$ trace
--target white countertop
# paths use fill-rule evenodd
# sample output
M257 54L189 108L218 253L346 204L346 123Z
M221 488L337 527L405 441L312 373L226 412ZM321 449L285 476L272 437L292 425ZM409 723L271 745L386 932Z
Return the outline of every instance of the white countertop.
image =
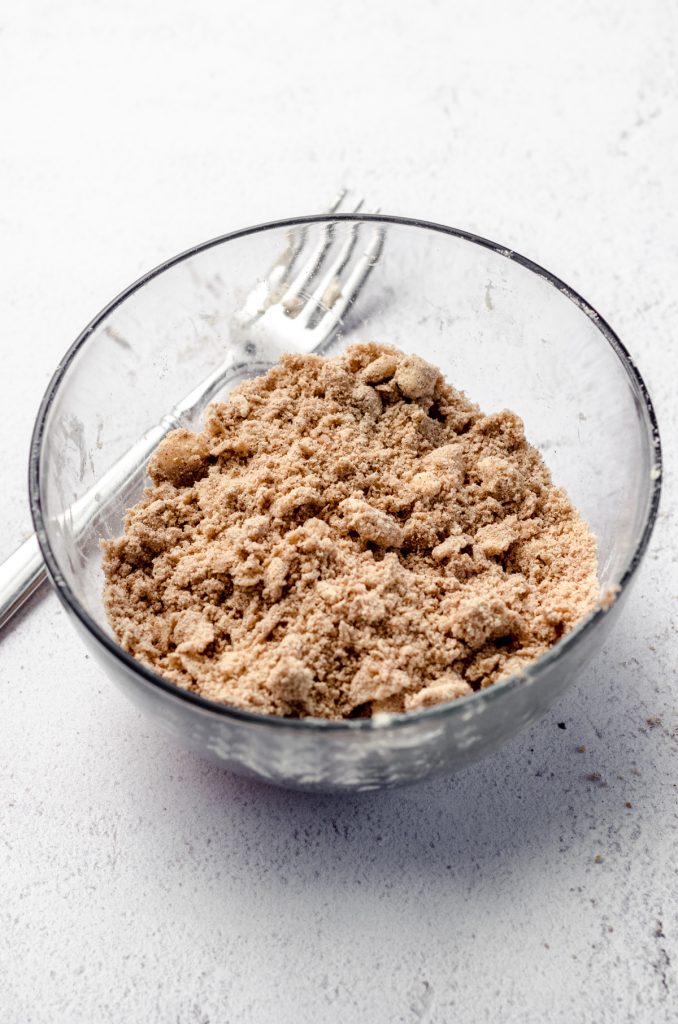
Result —
M547 717L491 758L460 775L405 790L351 797L299 796L232 777L171 746L90 662L53 594L42 594L0 639L2 726L0 730L0 1021L5 1022L239 1022L475 1022L635 1024L678 1020L678 579L673 468L678 426L678 17L674 0L519 2L216 2L154 4L8 0L0 13L0 347L0 451L5 479L0 558L30 531L25 477L30 433L40 397L58 361L85 322L139 273L195 242L256 221L319 210L342 181L353 184L384 210L446 222L489 236L538 260L578 289L610 320L636 358L657 406L668 468L659 526L621 621L602 654Z

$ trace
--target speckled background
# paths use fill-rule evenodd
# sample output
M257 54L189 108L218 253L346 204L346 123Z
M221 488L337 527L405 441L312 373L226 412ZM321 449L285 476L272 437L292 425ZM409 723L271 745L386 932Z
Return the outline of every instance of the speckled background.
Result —
M169 745L103 677L84 652L53 595L42 595L0 640L1 727L0 732L0 1018L3 1022L335 1022L658 1022L678 1020L678 783L676 492L674 481L678 308L678 10L673 0L466 2L177 2L5 0L0 11L0 347L0 448L4 477L0 558L30 530L25 483L29 436L39 400L58 359L90 316L140 272L196 241L248 223L319 209L344 180L359 187L383 210L447 222L490 236L535 258L577 288L610 320L633 353L654 395L666 448L667 476L658 530L620 624L605 650L548 717L490 759L458 776L402 791L341 798L289 794L230 777Z

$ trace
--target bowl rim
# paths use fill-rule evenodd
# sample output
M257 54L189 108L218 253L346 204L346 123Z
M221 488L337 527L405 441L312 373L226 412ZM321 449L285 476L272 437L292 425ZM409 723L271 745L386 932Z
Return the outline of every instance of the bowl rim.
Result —
M655 411L643 378L628 351L606 320L575 290L550 271L514 250L466 230L416 218L383 214L317 214L281 219L235 230L200 243L164 261L138 278L108 303L79 334L57 366L42 398L31 437L29 461L29 501L34 527L50 580L63 604L102 647L130 673L172 697L210 714L264 727L339 732L381 730L385 727L407 728L423 721L476 713L482 704L500 699L507 692L530 683L598 626L627 588L646 550L658 515L662 478L662 457L660 436ZM520 672L472 694L454 701L401 713L391 713L367 719L329 720L309 717L296 719L261 714L217 703L176 685L136 660L97 624L81 604L64 579L46 531L41 498L41 456L46 420L60 386L72 362L96 329L121 304L155 278L174 266L200 253L233 240L269 231L338 221L383 223L420 229L454 237L494 252L542 278L576 305L595 325L618 357L641 404L651 455L650 492L644 524L636 546L609 601L601 602L556 644Z

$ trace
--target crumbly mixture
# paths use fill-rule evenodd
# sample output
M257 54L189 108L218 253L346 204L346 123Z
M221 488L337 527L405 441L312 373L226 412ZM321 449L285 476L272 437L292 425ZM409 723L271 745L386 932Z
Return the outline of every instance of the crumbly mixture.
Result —
M554 486L538 452L526 442L520 418L508 411L486 416L427 362L387 346L355 345L334 359L287 354L266 375L238 386L224 403L210 405L202 433L176 430L158 448L147 467L153 485L126 515L123 537L103 542L106 608L117 638L132 655L165 677L212 700L267 714L337 719L419 708L462 697L516 672L543 653L592 608L598 598L595 539L562 490Z

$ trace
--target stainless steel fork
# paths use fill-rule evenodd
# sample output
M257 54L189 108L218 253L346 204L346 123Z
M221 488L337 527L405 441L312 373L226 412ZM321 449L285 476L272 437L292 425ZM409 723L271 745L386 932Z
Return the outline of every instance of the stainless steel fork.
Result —
M115 500L143 476L149 456L170 430L193 423L197 415L243 367L254 366L262 371L286 351L306 353L323 351L337 334L383 249L384 231L378 222L352 221L344 239L337 245L336 222L329 220L290 228L287 247L265 276L257 283L233 319L230 353L218 367L153 427L63 514L77 534L92 528L92 524L103 519ZM37 538L33 533L0 567L0 630L47 578ZM328 214L359 213L364 203L344 188L332 203Z

